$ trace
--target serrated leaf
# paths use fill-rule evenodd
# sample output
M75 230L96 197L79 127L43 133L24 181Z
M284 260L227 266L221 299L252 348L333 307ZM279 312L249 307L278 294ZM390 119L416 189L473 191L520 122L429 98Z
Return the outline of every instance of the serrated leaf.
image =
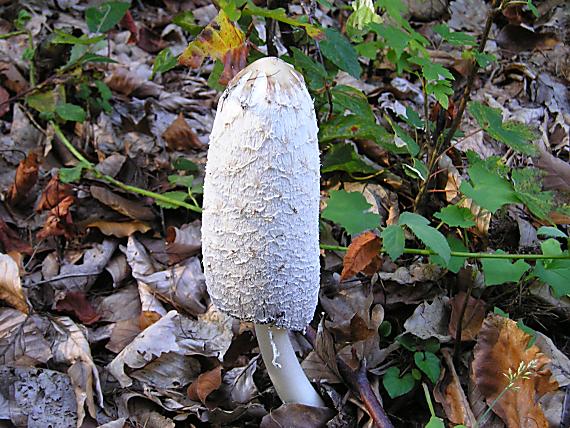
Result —
M395 225L390 225L382 230L381 235L383 247L386 251L392 260L394 261L402 255L404 250L405 241L405 237L404 232L401 226Z
M429 248L437 254L447 263L449 263L451 255L451 250L447 241L443 234L433 227L429 226L429 221L422 216L414 213L405 212L400 215L399 224L407 226L414 234L419 239Z
M408 58L410 62L421 66L422 69L422 73L427 80L439 82L441 79L455 80L453 74L446 68L440 64L435 63L430 60L431 59L415 56Z
M174 68L178 65L178 57L174 56L169 48L165 48L158 53L155 59L150 80L152 80L156 74L164 73Z
M315 61L305 54L302 51L295 47L290 47L293 53L294 63L296 67L302 71L310 89L315 91L324 87L328 77L328 75L323 65Z
M563 232L557 228L556 227L546 226L541 226L537 231L537 235L555 238L568 238L568 236Z
M428 378L434 385L437 381L441 372L441 365L439 360L435 354L431 352L416 352L414 355L414 361L416 365Z
M182 202L186 201L189 196L187 192L177 191L164 192L163 195L171 199ZM180 206L171 203L155 200L155 204L164 209L176 209Z
M513 282L517 283L525 272L529 270L531 266L522 260L518 260L514 263L507 259L495 259L485 258L481 260L485 281L485 285L489 286L502 284L508 282ZM497 250L495 254L507 254L501 250Z
M61 168L58 173L59 179L62 183L67 183L78 182L81 178L83 170L86 166L80 163L74 167L70 168Z
M457 32L451 31L449 27L445 24L439 24L432 28L437 33L446 41L451 44L457 46L474 46L477 44L476 39L472 36L466 33L462 32Z
M185 11L177 14L172 20L173 23L189 33L194 36L200 33L202 27L196 24L194 16L191 11Z
M391 122L391 125L395 133L394 139L394 144L399 147L405 147L407 151L408 151L410 155L415 156L419 153L420 148L416 141L402 128L394 122Z
M359 233L379 226L380 220L380 216L369 211L371 206L360 192L347 192L343 190L337 191L331 191L327 206L321 213L321 217L332 221L344 227L349 234L354 235Z
M480 102L472 101L468 103L468 110L480 126L485 131L493 138L501 142L515 150L524 154L531 155L536 154L537 149L531 142L536 136L534 132L527 126L518 122L503 122L500 109L495 109L487 106Z
M495 61L496 61L496 57L492 54L485 53L481 53L477 51L473 51L473 56L474 56L477 63L481 68L485 68L490 64Z
M469 209L464 207L460 207L456 205L450 205L443 208L438 212L433 215L446 224L451 227L457 227L466 228L470 227L475 226L474 217L472 213Z
M562 296L570 294L570 259L555 259L537 260L533 273L536 276L551 287L555 296L559 298ZM543 255L554 256L569 255L568 251L562 251L560 243L554 239L551 238L541 243L541 247Z
M436 264L445 268L454 273L458 273L460 269L464 267L465 261L468 258L464 257L452 256L447 264L440 256L430 256L430 262ZM447 236L447 240L450 247L451 251L460 252L467 252L468 250L461 241L451 234L450 236Z
M345 71L354 77L359 78L362 71L361 67L358 61L358 55L354 48L346 38L337 31L331 28L328 28L324 30L326 38L320 42L320 47L323 55L334 64L342 70Z
M517 198L536 216L541 219L547 219L550 213L554 208L554 196L552 192L542 190L542 175L539 170L530 168L518 169L512 171L512 179Z
M391 398L395 398L403 395L411 391L414 387L416 383L415 379L411 373L406 373L404 376L400 377L400 370L395 367L389 367L386 371L383 377L382 382L386 390Z
M356 152L351 144L337 143L326 153L324 157L321 172L326 173L336 171L343 171L352 174L356 173L363 174L372 174L378 171L368 164L364 162Z
M393 50L397 59L399 59L411 40L411 36L401 29L391 25L375 23L369 24L369 28L379 36L385 40L386 46Z
M96 6L87 8L85 11L85 19L90 32L95 33L104 33L112 29L115 25L119 23L129 8L131 3L113 1L109 1Z
M336 85L331 91L331 93L335 110L340 114L344 115L347 110L357 116L363 122L371 122L375 124L376 120L371 107L365 94L355 88L344 85Z
M463 194L474 201L481 207L486 209L493 213L503 206L503 205L520 202L511 184L496 173L489 171L481 162L468 168L471 183L464 180L461 184L460 189Z
M84 122L86 118L86 113L84 109L80 106L68 103L63 103L65 104L60 104L56 106L55 111L60 118L67 120L78 122Z
M400 116L407 124L415 128L416 129L423 129L425 125L424 121L422 120L420 116L415 110L408 106L406 106L406 115L404 116Z

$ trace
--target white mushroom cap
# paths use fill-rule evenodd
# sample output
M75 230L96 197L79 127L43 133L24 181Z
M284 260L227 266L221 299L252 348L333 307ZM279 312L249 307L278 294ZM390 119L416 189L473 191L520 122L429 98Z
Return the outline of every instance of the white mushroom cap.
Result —
M277 58L258 59L239 73L230 83L220 100L211 134L205 178L202 229L203 260L208 291L215 305L221 310L240 319L295 330L303 330L313 317L317 301L319 285L319 184L320 165L317 135L318 131L313 104L302 77L292 66Z

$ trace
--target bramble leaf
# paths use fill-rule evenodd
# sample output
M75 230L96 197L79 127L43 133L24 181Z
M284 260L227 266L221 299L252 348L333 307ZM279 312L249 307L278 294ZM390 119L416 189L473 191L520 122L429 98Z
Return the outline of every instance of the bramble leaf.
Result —
M483 271L485 279L485 285L489 286L502 284L508 282L518 282L524 273L532 267L522 260L518 260L513 264L509 259L491 259L483 258L482 263ZM501 250L497 250L495 254L507 254Z
M457 46L476 46L476 39L472 36L466 33L462 32L457 32L451 31L447 24L438 24L432 29L437 33L446 41L451 44Z
M456 205L450 205L443 208L433 216L439 219L446 224L451 227L457 227L466 228L470 227L475 226L474 217L472 213L469 209L464 207L460 207Z
M405 212L400 215L399 224L407 226L414 234L419 239L428 247L437 254L447 263L449 263L451 255L451 250L447 241L443 234L433 227L429 226L429 221L422 216L414 213Z
M384 248L392 260L394 261L402 255L404 250L405 240L404 232L401 226L395 225L390 225L382 230L381 235L383 248Z
M512 185L505 179L501 177L496 173L488 170L483 163L478 163L468 168L471 183L464 181L461 184L460 189L463 194L474 201L481 207L486 209L493 213L506 204L516 203L520 202L516 195Z
M321 213L321 217L332 221L344 227L349 234L354 235L359 233L379 226L380 220L380 216L369 211L371 206L360 192L347 192L344 190L337 191L331 191L327 206Z

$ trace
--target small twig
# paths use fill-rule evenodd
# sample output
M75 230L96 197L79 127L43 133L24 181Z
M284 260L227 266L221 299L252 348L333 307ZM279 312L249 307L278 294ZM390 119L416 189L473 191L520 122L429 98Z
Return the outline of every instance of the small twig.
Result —
M161 202L179 207L188 209L195 212L201 213L202 209L198 206L174 199L167 196L134 186L128 185L108 175L101 173L94 164L89 161L74 147L64 134L58 125L54 122L50 120L49 124L53 127L55 134L65 146L81 164L86 169L93 174L96 178L101 179L126 191L149 197Z

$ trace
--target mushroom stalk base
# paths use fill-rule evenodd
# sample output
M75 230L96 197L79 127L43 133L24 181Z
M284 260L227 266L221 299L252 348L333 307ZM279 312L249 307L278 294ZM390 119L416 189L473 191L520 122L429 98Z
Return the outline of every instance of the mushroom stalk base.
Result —
M288 330L276 327L269 324L259 324L255 323L255 330L261 354L270 377L278 395L284 403L298 403L313 406L323 407L325 404L310 383L300 365L289 338Z

